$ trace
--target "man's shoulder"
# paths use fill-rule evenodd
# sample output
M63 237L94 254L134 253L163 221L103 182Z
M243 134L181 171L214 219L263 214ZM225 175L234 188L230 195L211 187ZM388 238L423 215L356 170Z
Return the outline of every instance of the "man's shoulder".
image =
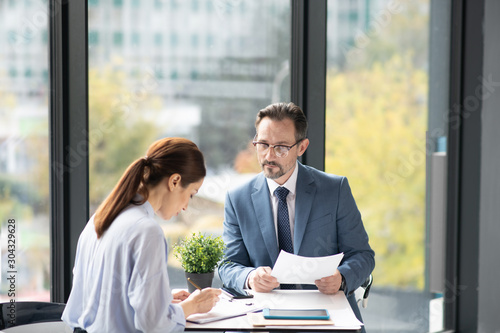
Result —
M262 184L263 181L265 181L265 176L264 178L263 173L259 173L246 182L239 185L227 191L231 195L239 195L237 194L252 192L255 187L260 186L257 184Z
M311 177L315 181L320 183L318 184L322 184L322 182L325 182L337 184L340 184L348 179L344 176L338 175L319 170L311 166L305 165L301 165L302 168L299 167L299 177ZM300 174L303 173L303 175Z

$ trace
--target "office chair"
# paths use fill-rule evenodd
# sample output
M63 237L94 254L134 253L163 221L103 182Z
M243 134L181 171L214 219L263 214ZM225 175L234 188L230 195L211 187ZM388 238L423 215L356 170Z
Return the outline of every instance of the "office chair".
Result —
M16 302L12 304L8 302L6 303L0 303L0 330L8 329L12 327L35 324L36 323L40 323L59 322L63 324L61 320L62 313L66 305L62 303L42 302ZM14 304L16 308L12 308Z
M368 307L367 306L369 293L373 282L373 278L371 274L369 276L362 285L355 290L355 298L359 308L361 306L364 308Z

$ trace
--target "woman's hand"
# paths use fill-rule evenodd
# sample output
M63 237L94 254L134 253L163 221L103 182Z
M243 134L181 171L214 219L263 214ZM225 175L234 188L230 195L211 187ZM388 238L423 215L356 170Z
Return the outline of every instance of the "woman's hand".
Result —
M186 318L190 315L196 313L204 313L210 311L215 305L219 300L219 296L221 293L221 289L211 288L206 288L201 291L197 290L191 294L190 294L188 298L180 302L181 307L182 306Z
M190 295L190 293L184 290L180 290L180 291L173 293L175 292L172 292L173 298L172 303L179 303L182 301L186 300Z

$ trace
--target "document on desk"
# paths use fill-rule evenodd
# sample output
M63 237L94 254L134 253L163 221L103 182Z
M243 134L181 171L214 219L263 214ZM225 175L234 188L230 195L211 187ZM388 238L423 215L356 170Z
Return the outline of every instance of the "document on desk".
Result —
M325 320L308 320L286 319L265 319L262 313L248 313L247 316L248 320L252 325L256 327L267 326L315 326L334 325L334 323L331 319Z
M253 300L247 299L237 299L229 300L225 298L221 298L221 299L210 311L206 313L196 314L190 315L186 320L190 322L198 324L202 324L225 319L239 316L244 315L248 313L257 311L262 309L264 307L256 305Z
M342 259L344 254L340 253L335 255L320 257L305 257L291 254L282 250L279 255L272 271L271 275L277 278L278 282L288 284L315 284L314 281L321 278L333 275Z

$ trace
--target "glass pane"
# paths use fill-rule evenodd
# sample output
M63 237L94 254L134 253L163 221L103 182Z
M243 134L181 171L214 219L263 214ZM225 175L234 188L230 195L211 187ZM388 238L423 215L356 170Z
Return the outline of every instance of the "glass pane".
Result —
M290 0L192 1L165 0L161 1L115 1L113 7L95 0L89 8L89 51L90 123L89 142L90 156L90 213L93 214L98 205L109 192L130 163L144 154L150 143L161 137L183 136L196 142L205 155L208 173L200 192L191 202L189 210L168 221L158 221L164 229L170 248L181 239L199 230L207 234L222 235L224 196L228 188L238 184L261 170L250 144L255 132L254 123L257 112L270 103L290 99L289 67L290 57ZM169 258L171 283L173 287L187 288L183 270L171 254Z
M368 332L409 332L438 331L442 326L442 298L443 276L431 269L431 261L439 256L444 261L444 238L433 243L442 249L430 246L429 230L444 225L444 207L446 136L444 120L447 111L448 87L449 1L443 1L433 5L427 0L396 2L388 0L366 1L329 0L328 5L328 49L326 141L326 171L348 177L376 255L376 266L373 273L374 281L368 307L361 310ZM438 274L438 288L433 287Z
M48 74L48 34L47 26L48 18L46 4L41 3L36 6L29 6L27 1L0 1L0 189L1 257L0 302L31 300L50 301L50 256L49 179Z

